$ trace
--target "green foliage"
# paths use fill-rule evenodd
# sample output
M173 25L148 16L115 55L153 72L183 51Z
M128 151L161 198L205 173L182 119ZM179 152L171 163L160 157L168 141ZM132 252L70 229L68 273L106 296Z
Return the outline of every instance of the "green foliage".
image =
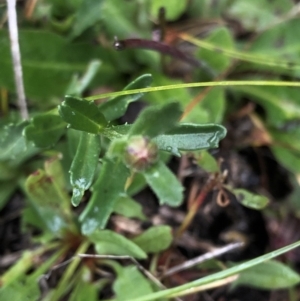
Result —
M234 286L239 285L247 285L263 289L281 289L291 287L299 283L300 281L300 276L290 268L286 265L274 260L270 260L259 265L253 267L241 273L237 280L233 284Z
M233 286L244 285L267 289L290 288L299 283L299 275L289 267L277 261L266 261L299 246L299 242L221 271L171 289L161 290L135 266L126 264L130 257L144 261L143 266L158 274L158 264L175 249L176 232L168 225L155 224L155 219L147 215L148 204L144 200L137 202L135 194L146 187L151 189L157 205L186 208L189 219L194 204L184 204L184 200L190 198L190 189L185 187L182 174L191 172L180 164L178 174L169 163L170 158L177 162L180 156L191 159L200 173L208 177L215 185L209 192L225 188L234 194L240 205L259 211L272 204L272 199L229 184L222 162L230 152L237 152L246 139L246 146L257 150L257 145L269 147L277 162L296 175L300 172L300 135L299 126L300 114L299 91L278 80L284 78L290 81L299 77L300 64L298 36L299 19L294 17L294 1L215 1L167 1L163 4L166 11L167 33L161 45L163 52L168 49L171 59L156 51L129 47L121 52L115 52L112 47L113 37L150 39L154 22L156 28L161 1L139 0L81 0L71 1L48 0L35 2L32 12L19 5L19 37L26 96L30 111L30 120L19 121L9 38L7 28L1 24L0 35L0 209L4 208L16 190L26 198L26 206L21 213L22 231L37 227L39 234L31 237L37 249L22 250L22 256L0 278L0 300L38 300L42 298L38 282L54 266L74 256L54 289L45 292L45 300L57 301L64 299L97 301L102 289L108 285L113 295L105 299L138 301L165 300L190 293L201 285L206 285L233 275L239 275ZM254 113L259 123L254 122L244 138L243 122L240 136L231 135L224 143L217 159L210 150L218 147L228 130L219 123L230 124L236 134L239 130L238 119L251 118ZM182 22L182 17L196 23L198 17L209 21L207 26L201 25L189 38L189 29ZM199 68L176 59L178 49L189 57L200 59L205 68ZM124 121L130 113L130 103L142 102L142 110L131 124ZM86 252L102 256L83 260L75 256ZM224 18L237 21L239 30L222 22ZM122 265L111 259L103 259L105 255L122 256ZM251 111L245 110L245 102L258 105ZM102 265L110 266L112 274L107 277ZM130 228L131 221L139 226L138 233ZM249 32L257 37L250 41L245 34ZM143 222L153 222L146 231ZM231 85L227 79L241 79ZM127 221L125 226L119 223L119 219ZM98 271L105 276L97 280ZM250 86L249 80L260 79ZM270 138L261 143L261 136ZM185 219L180 226L188 226Z
M97 166L99 158L100 150L100 141L98 136L93 134L82 132L80 136L79 144L77 148L75 156L70 169L70 181L73 188L72 203L74 206L78 206L85 191L91 186Z
M116 294L118 300L130 300L133 298L152 293L153 291L151 285L147 279L139 272L135 266L131 266L123 268L119 269L118 277L114 284L113 288Z
M246 207L258 210L265 208L268 204L269 202L268 198L264 196L251 193L243 189L234 189L233 191L236 196L238 201Z
M77 98L70 96L66 96L65 100L59 107L59 112L63 120L69 124L72 128L90 133L97 134L106 126L107 122L104 116L98 108L93 102L89 102L82 99Z
M172 229L168 226L153 226L137 237L134 238L133 241L136 244L147 253L156 253L162 251L166 249L171 245L172 241Z
M114 206L118 199L120 194L124 193L124 188L128 173L127 169L122 162L114 161L109 159L105 159L101 167L100 172L97 179L92 188L93 190L93 194L88 204L83 212L81 213L80 218L82 233L85 234L90 234L98 228L102 229L105 227L109 217L112 212L113 212Z
M100 105L100 108L102 113L105 117L107 120L111 121L121 117L124 115L130 103L138 100L145 94L143 93L139 93L132 95L128 95L116 97ZM151 85L152 81L152 75L150 74L144 74L133 81L123 89L126 91L126 90L137 89L147 87Z
M66 123L62 121L60 117L56 115L52 114L42 114L36 116L32 119L30 123L24 130L24 134L27 140L33 142L36 147L45 148L50 147L57 143L58 139L62 136L65 131Z
M148 258L147 257L146 253L136 244L127 239L120 235L112 231L108 230L99 230L101 231L96 231L89 235L89 239L94 243L96 250L98 254L125 255L130 256L137 258L142 259Z
M163 162L159 162L154 165L143 172L143 174L147 182L157 196L161 205L166 204L173 206L178 206L182 203L183 199L183 189L181 185L173 173L167 168Z

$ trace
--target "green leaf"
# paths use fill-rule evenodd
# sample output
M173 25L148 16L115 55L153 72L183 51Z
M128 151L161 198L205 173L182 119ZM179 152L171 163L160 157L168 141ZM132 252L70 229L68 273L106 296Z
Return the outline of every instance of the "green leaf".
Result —
M84 0L83 2L82 0L80 7L79 7L75 16L75 23L72 31L71 36L72 39L78 36L85 30L96 23L97 22L102 18L102 5L104 1L102 0Z
M73 160L70 171L70 181L73 187L72 203L74 206L78 206L84 193L84 191L88 189L92 183L97 166L99 158L100 150L100 136L83 132L80 135L80 139L79 144L77 148L76 154Z
M147 258L146 253L139 247L128 239L121 235L115 232L108 230L101 230L99 231L94 231L89 237L91 241L95 244L95 248L98 254L109 255L125 255L134 257L139 259L143 259Z
M59 107L59 112L64 121L70 124L71 127L78 130L87 132L95 134L99 133L107 124L107 122L105 118L96 105L92 102L70 96L66 96L64 101Z
M204 97L200 104L194 107L193 110L182 119L182 122L187 123L194 123L198 124L209 123L220 123L222 122L225 109L225 93L224 88L216 87L208 93Z
M123 163L119 162L114 162L110 160L105 159L101 168L100 173L97 180L92 188L92 195L90 200L84 211L80 214L81 227L82 233L86 235L90 234L98 228L102 229L105 227L109 217L112 212L113 212L114 206L118 199L120 194L124 192L125 185L128 174L128 170Z
M232 18L240 21L244 28L250 31L262 31L267 28L272 24L276 22L280 22L284 15L290 11L293 7L293 2L289 0L285 1L274 1L270 2L266 0L255 0L250 2L248 1L233 1L228 8L228 13Z
M38 103L38 105L50 105L45 103L45 99L55 96L60 97L64 94L74 74L84 72L89 62L95 59L101 58L104 63L97 74L97 85L108 83L116 76L114 68L109 63L111 60L109 53L112 50L106 50L98 45L94 45L90 42L82 43L70 43L63 37L49 31L35 30L19 30L19 36L22 59L22 63L26 96L29 98L44 100ZM0 30L0 63L1 67L0 80L0 85L10 91L14 93L15 89L12 62L11 63L10 43L7 30Z
M54 156L49 159L45 161L44 166L47 176L51 177L52 180L54 184L61 192L65 191L67 185L65 176L62 164L62 161L61 154L57 154L59 155ZM65 205L67 209L70 206L64 202L64 206Z
M34 173L30 175L27 179L25 183L25 189L31 203L33 207L39 215L43 221L46 227L53 233L57 234L64 228L68 227L71 223L71 214L69 210L68 204L68 199L64 192L60 188L56 186L51 176L47 175L43 170L39 170Z
M97 60L92 60L87 67L85 74L84 74L79 78L77 74L74 76L65 94L69 95L80 96L89 85L97 73L101 64L101 61Z
M219 172L220 170L217 162L215 158L207 151L201 151L201 153L196 157L197 161L197 164L206 171L209 172Z
M1 148L0 157L1 161L13 160L13 166L17 166L29 157L33 155L36 151L32 144L26 142L25 138L22 134L24 127L29 123L23 122L19 124L11 124L6 126L0 130L0 150Z
M62 135L64 132L67 124L63 121L61 117L53 114L41 114L33 117L29 125L26 126L24 130L24 134L27 140L33 142L35 146L42 148L46 148L54 145Z
M174 207L178 206L182 203L183 199L183 188L182 186L175 176L166 166L163 162L160 161L153 166L142 172L148 184L154 192L158 198L160 205L166 204Z
M101 111L107 120L111 121L123 116L125 113L129 104L140 99L145 93L138 93L136 94L120 96L114 98L106 102L99 106L100 111ZM149 87L152 83L152 74L144 74L136 79L124 88L123 91L126 90L137 89Z
M116 295L116 300L122 301L127 300L152 293L153 291L152 287L148 279L145 278L137 268L136 266L129 266L120 269L118 276L116 280L113 285L113 289Z
M260 210L264 208L268 205L269 201L269 200L267 197L260 195L255 194L243 189L233 189L233 193L235 194L237 199L240 203L246 207L253 209Z
M300 153L299 151L291 150L287 148L279 146L272 146L272 151L274 154L277 160L286 168L292 172L296 173L297 175L300 171Z
M201 125L191 124L181 124L165 134L158 136L153 139L157 144L160 150L164 150L170 152L175 155L180 156L179 150L183 150L190 151L204 149L214 148L218 147L219 141L224 138L226 134L226 130L223 126L215 124L205 124Z
M146 220L146 216L144 214L142 210L142 206L134 200L127 195L125 194L120 196L119 197L114 206L114 207L113 211L118 214L129 218L137 218L144 221Z
M138 118L135 122L131 127L129 131L129 136L138 135L146 136L150 137L154 137L167 131L173 128L178 121L182 113L179 103L168 103L168 104L153 106L149 107L142 111Z
M300 118L300 105L297 90L286 87L234 87L234 91L240 91L248 95L252 98L254 98L256 102L263 106L266 111L268 124L278 127L282 127L286 121L298 119Z
M162 251L168 248L171 244L173 239L172 234L172 228L168 226L163 225L159 226L154 226L145 231L140 235L131 240L147 253L157 253Z
M232 59L224 55L222 51L218 52L213 52L204 48L200 48L198 53L198 57L205 61L209 66L218 71L221 72L227 69L230 64ZM225 27L215 29L211 34L205 41L218 45L218 47L228 50L234 50L234 41L231 32Z
M166 19L170 21L174 21L176 20L184 13L187 6L187 2L185 1L170 0L163 2L160 0L154 0L150 1L151 5L150 8L151 14L154 19L157 19L159 10L162 7L164 7L166 11Z
M270 261L262 263L251 268L241 273L238 278L233 284L234 286L239 285L244 285L258 288L263 289L281 289L288 288L294 286L300 282L300 276L289 267L281 262L270 260Z

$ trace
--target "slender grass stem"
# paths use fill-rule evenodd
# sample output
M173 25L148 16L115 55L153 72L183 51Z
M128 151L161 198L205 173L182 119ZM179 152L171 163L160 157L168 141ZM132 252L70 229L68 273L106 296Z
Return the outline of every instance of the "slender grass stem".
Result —
M276 81L218 81L214 82L200 82L192 83L176 84L163 86L151 87L139 89L127 90L115 92L100 94L91 96L84 99L92 101L105 98L136 94L141 93L145 93L176 89L191 88L222 86L224 87L245 86L273 86L300 87L300 82Z

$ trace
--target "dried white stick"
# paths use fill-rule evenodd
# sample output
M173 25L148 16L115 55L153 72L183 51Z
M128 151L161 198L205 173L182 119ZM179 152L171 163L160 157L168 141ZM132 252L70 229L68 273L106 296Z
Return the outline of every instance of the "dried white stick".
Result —
M25 95L23 80L22 68L21 63L21 57L18 38L18 27L17 23L16 4L16 0L7 0L8 16L8 20L10 40L12 58L14 71L15 82L17 93L18 104L20 111L21 117L24 119L28 119L28 113Z
M235 242L237 243L232 243L219 248L215 248L215 249L209 252L192 259L174 267L166 271L162 276L162 278L169 276L180 271L181 271L185 270L194 266L210 259L212 259L229 252L235 249L241 248L244 244L241 242Z

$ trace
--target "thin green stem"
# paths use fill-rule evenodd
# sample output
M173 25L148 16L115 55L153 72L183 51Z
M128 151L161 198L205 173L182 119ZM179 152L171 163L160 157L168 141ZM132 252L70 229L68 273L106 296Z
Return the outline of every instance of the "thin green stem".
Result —
M276 81L220 81L216 82L200 82L192 83L176 84L163 86L151 87L139 89L128 90L108 93L96 95L85 98L87 100L92 101L105 98L136 94L141 93L145 93L161 91L168 90L176 89L191 88L201 87L220 86L230 87L231 86L279 86L296 87L300 87L300 82Z

